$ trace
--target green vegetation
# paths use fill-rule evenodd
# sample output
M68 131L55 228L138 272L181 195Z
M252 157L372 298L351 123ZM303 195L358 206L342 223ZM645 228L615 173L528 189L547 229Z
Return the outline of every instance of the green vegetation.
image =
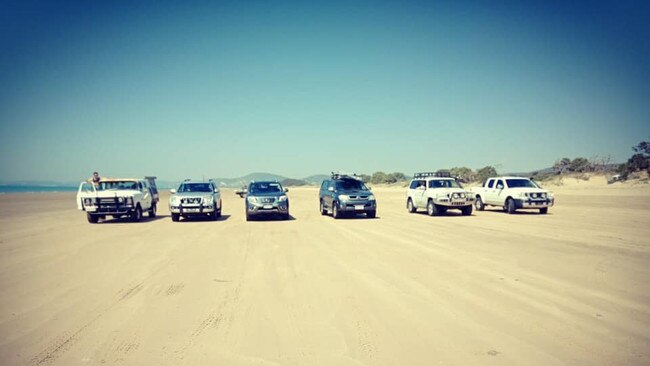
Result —
M623 180L627 179L630 174L635 172L642 171L646 171L650 174L650 142L642 141L637 145L632 148L636 152L629 158L627 162L620 165L618 169L619 174L621 175L621 179Z

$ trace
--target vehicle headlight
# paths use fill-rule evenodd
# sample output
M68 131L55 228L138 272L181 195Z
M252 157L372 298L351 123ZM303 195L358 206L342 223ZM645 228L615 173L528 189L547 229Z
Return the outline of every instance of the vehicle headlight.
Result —
M129 197L128 197L124 199L125 204L128 205L132 205L133 203L133 198Z
M179 203L180 199L179 197L174 195L174 196L171 197L170 201L172 205L177 205Z
M369 195L368 200L375 200L375 196L373 195Z
M280 202L282 202L287 201L288 197L289 196L284 195L282 196L280 196L278 200Z
M247 195L247 199L249 203L257 203L258 201L256 197L248 196Z
M528 197L529 194L524 192L520 192L522 193L519 193L519 197Z
M533 198L537 198L538 197L538 194L536 193L531 193L531 197ZM539 196L540 197L541 197L541 193Z
M347 195L339 195L339 200L344 201L346 201L350 199L351 198Z
M204 203L207 204L212 204L214 200L215 199L211 196L208 196L204 198Z
M120 197L116 200L120 203L123 203L124 202L124 198L122 197Z
M90 206L91 204L92 206L92 199L90 198L85 198L84 201L84 205Z
M453 193L452 196L454 198L458 198L461 196L457 193Z

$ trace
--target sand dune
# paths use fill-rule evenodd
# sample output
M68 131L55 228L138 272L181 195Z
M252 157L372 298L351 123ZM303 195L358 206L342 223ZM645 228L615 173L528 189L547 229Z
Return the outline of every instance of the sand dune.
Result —
M335 220L319 215L316 189L302 188L289 191L293 220L244 222L243 201L228 190L224 192L224 217L219 221L171 222L164 203L158 218L137 224L113 221L92 225L74 208L74 194L0 195L0 357L3 365L445 365L650 365L650 186L610 186L586 182L553 187L558 201L547 216L530 213L507 215L495 209L468 216L433 217L406 213L403 189L375 189L379 204L379 218Z

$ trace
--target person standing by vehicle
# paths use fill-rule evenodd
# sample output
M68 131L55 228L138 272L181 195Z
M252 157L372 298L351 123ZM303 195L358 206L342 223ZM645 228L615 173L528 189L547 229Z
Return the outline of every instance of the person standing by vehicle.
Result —
M98 172L94 171L96 172L93 172L93 176L87 180L88 182L93 184L96 188L98 186L101 179L101 178Z

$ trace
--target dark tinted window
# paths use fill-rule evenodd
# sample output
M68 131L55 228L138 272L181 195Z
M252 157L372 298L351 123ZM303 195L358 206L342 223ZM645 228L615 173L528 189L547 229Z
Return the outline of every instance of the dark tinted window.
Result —
M321 186L321 190L327 190L328 186L328 181L326 180L322 182Z
M496 188L499 189L505 188L504 187L503 182L502 180L498 180L496 184Z
M429 188L462 188L455 180L447 179L441 179L439 180L430 180L429 183Z
M507 179L506 181L509 188L518 188L522 187L529 188L537 188L537 186L531 181L527 179Z
M488 179L488 188L493 188L495 180L494 179L490 179L489 181Z
M415 180L414 179L411 183L409 188L412 189L416 189L418 187L419 183L419 181Z
M337 189L346 190L367 190L367 188L364 184L363 182L357 180L349 179L343 179L345 180L340 180L336 181L336 187Z
M276 182L257 182L255 183L251 183L249 190L249 193L255 194L258 193L274 193L283 192L282 188L280 184Z
M210 183L182 183L178 190L179 193L190 192L210 192L212 191Z

